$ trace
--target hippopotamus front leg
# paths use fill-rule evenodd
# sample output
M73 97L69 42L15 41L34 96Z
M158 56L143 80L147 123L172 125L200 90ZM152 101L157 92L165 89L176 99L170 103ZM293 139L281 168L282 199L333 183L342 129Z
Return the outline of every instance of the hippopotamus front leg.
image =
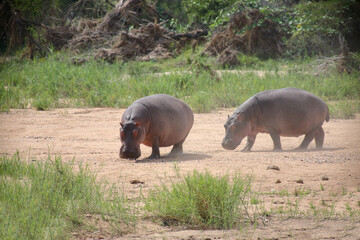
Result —
M247 143L245 147L240 151L244 152L249 152L253 146L256 138L257 133L253 134L251 134L247 136Z
M152 159L158 159L160 158L159 143L159 139L158 137L154 137L152 147L152 152L150 156L147 158Z

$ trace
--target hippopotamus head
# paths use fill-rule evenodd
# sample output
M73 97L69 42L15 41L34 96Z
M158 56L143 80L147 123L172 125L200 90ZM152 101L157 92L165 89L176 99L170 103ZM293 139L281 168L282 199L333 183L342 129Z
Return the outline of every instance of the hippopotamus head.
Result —
M241 142L243 138L250 134L251 130L251 122L246 115L247 114L241 113L236 113L230 117L228 117L228 119L224 125L225 129L225 136L222 142L223 149L224 148L228 150L234 150Z
M120 158L125 158L136 159L140 157L141 155L140 144L144 141L145 137L145 131L140 122L129 122L125 123L120 123L121 126L120 131L120 140L122 144L119 155L120 155Z

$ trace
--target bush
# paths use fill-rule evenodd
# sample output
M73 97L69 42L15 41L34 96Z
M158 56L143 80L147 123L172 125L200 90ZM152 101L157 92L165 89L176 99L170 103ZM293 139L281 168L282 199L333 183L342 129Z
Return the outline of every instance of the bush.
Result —
M242 177L237 173L231 181L229 175L213 177L209 172L200 173L195 170L192 174L188 174L182 178L178 175L180 181L176 183L172 182L169 188L165 183L150 193L145 202L145 209L149 212L169 223L174 221L181 224L185 224L194 227L228 229L235 227L242 221L249 217L247 209L251 199L251 187L252 179L250 176Z

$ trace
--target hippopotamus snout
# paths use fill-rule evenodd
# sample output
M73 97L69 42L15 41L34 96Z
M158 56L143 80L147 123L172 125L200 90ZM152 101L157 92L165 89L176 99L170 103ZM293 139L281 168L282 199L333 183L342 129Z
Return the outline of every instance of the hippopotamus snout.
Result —
M122 145L120 149L120 153L119 154L120 158L136 159L140 157L141 156L141 152L140 147L132 148L128 148L127 146L123 145Z
M222 147L225 149L229 150L233 150L241 143L237 143L231 139L224 138L222 142Z

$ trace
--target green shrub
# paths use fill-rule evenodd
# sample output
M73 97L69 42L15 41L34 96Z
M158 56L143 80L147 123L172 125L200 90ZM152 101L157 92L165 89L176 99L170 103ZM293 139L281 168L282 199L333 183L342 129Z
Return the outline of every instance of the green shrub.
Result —
M234 228L242 222L249 220L249 214L247 208L251 201L258 202L251 195L251 187L252 179L250 176L242 177L237 173L231 180L229 175L221 176L213 176L208 172L200 173L195 170L192 174L188 174L179 179L179 182L172 182L169 187L164 183L151 192L145 202L145 209L150 213L168 222L174 221L181 224L185 224L194 227L225 229Z

